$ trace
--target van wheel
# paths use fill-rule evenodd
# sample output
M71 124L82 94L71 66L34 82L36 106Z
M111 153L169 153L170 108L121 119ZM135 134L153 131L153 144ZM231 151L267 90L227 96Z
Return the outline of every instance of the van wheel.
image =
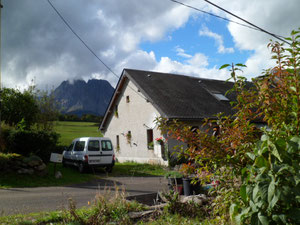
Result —
M112 166L107 166L106 168L105 166L105 170L107 173L111 173L113 168Z
M81 161L78 166L78 169L80 173L84 173L85 171L85 167L83 163Z

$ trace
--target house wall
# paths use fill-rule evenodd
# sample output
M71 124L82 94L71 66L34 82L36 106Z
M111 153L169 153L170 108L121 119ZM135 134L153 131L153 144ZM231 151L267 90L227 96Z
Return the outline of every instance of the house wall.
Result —
M116 104L118 105L118 116L115 116L114 112L111 113L107 125L107 129L104 134L105 137L109 137L111 139L116 150L116 157L119 162L132 161L143 163L151 163L167 165L167 161L163 159L162 155L161 146L154 139L162 136L154 121L156 117L160 116L160 113L156 110L152 104L142 97L143 95L131 81L127 80ZM154 150L148 150L147 140L147 129L153 129ZM127 141L126 134L130 131L132 136L130 145ZM117 148L117 134L119 137L119 151ZM126 96L129 96L129 102L127 102ZM113 110L116 110L114 105Z

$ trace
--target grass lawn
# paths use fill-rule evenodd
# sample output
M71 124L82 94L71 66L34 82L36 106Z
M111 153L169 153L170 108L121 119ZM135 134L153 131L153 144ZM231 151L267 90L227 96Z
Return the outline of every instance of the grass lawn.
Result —
M164 176L167 171L165 167L158 165L143 164L131 162L127 162L123 163L116 163L111 174L111 176Z
M97 178L97 176L93 174L81 174L73 168L63 168L61 164L57 164L57 171L61 171L63 177L60 179L56 179L54 176L54 164L49 162L48 167L48 175L43 177L35 175L13 174L1 174L0 179L0 188L5 188L26 187L30 187L53 186L59 186L85 182Z
M83 183L88 181L102 177L111 176L163 176L166 172L165 168L157 165L141 164L135 163L129 162L131 163L116 163L112 173L106 174L105 170L100 168L96 170L96 174L93 174L93 172L82 174L78 172L76 167L68 167L66 168L62 167L62 164L57 164L57 171L61 171L63 177L60 179L56 179L54 176L54 164L49 162L48 167L48 175L44 177L41 177L34 175L4 174L1 174L0 179L0 188L32 187L51 186L60 186L79 183Z
M61 145L68 146L70 145L73 139L80 137L97 137L102 136L101 132L98 130L99 124L97 124L93 122L78 122L60 121L56 121L54 126L54 130L58 133L60 134L59 144Z

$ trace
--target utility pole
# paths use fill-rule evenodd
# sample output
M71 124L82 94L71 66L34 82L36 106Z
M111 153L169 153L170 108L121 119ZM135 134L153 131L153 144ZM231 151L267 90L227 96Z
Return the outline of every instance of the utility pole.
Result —
M1 66L1 24L2 22L1 11L3 7L2 2L1 4L1 0L0 1L0 135L2 134L1 123L2 123L1 118L2 102L2 87L1 72L2 67Z

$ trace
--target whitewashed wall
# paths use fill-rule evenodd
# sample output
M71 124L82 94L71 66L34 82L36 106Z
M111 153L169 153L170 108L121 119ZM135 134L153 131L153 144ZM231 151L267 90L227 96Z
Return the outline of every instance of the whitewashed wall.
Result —
M123 91L120 95L118 103L118 118L112 113L109 119L106 132L104 134L105 137L109 137L112 141L116 150L117 145L116 140L116 136L119 135L120 150L115 154L119 162L132 161L143 163L150 163L167 165L167 161L162 158L161 147L154 139L162 136L155 123L154 124L154 119L160 115L151 103L142 98L143 94L139 91L139 95L131 89L138 91L136 86L132 82L127 80L127 82L124 86ZM147 129L153 129L154 143L154 149L149 151L147 144ZM131 131L132 138L130 144L127 143L126 133L129 131ZM126 96L129 96L130 102L126 103ZM116 110L114 106L112 110ZM130 89L128 86L129 83Z

